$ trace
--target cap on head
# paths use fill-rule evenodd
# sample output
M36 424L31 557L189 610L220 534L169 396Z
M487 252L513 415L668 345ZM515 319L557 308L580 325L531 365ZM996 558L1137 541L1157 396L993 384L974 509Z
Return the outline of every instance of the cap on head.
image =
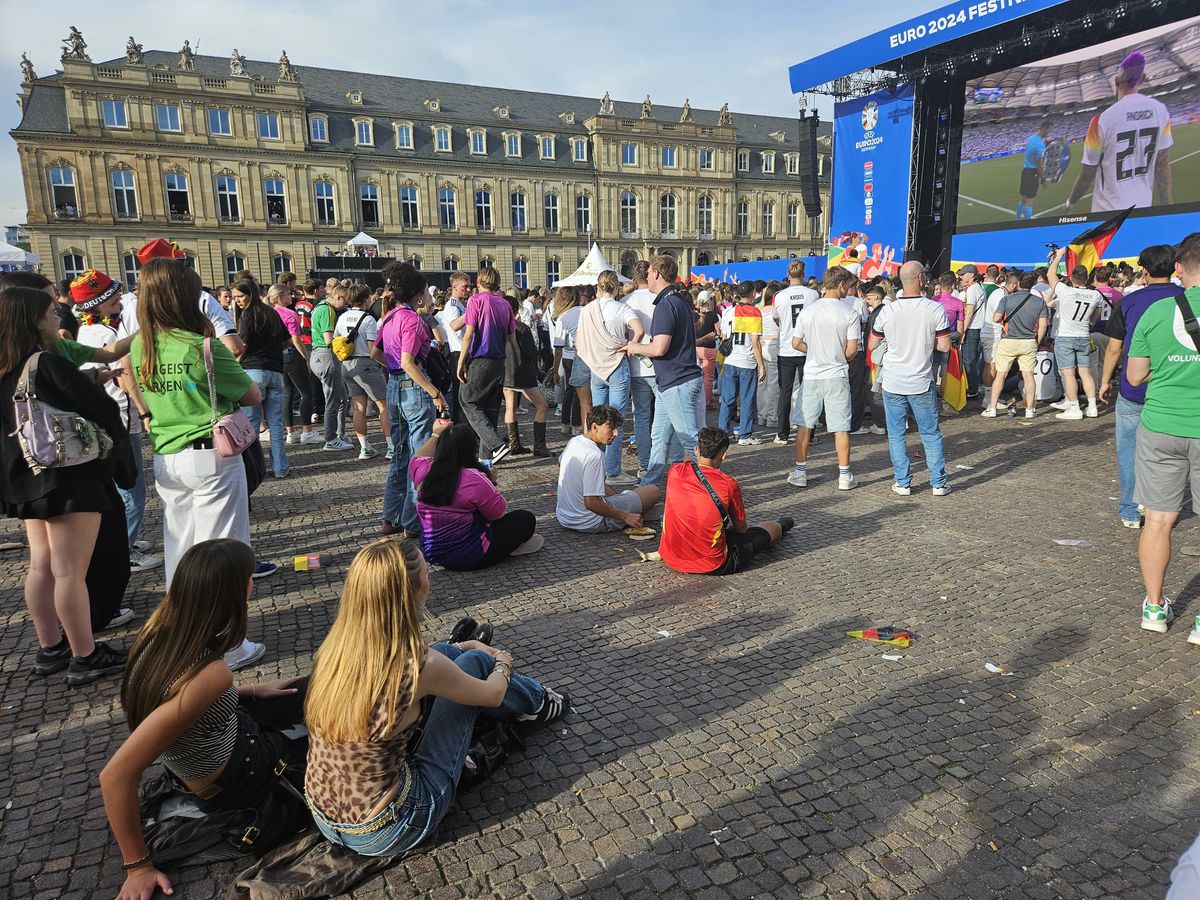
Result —
M978 276L979 272L977 267L973 264L968 263L957 270L956 274L960 275L969 274L974 276Z
M1133 51L1120 63L1117 75L1117 84L1126 87L1135 87L1141 82L1144 75L1146 62L1145 55L1140 51Z
M137 251L136 255L140 264L144 265L152 259L160 258L173 259L180 259L186 256L177 244L171 243L162 238L156 238L145 245Z
M86 312L104 303L121 292L121 285L102 272L94 269L88 269L70 284L71 297L76 307L81 311Z

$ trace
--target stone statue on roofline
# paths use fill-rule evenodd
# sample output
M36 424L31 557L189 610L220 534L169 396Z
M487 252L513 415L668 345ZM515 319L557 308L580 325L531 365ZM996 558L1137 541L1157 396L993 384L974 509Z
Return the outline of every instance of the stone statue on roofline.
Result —
M178 67L180 71L194 71L194 55L189 41L185 39L184 44L179 53L179 60Z
M90 57L86 53L87 44L79 30L74 26L70 26L70 32L67 38L63 39L63 60L69 59L85 61L90 61Z
M278 80L281 82L298 82L297 74L288 57L285 49L281 54L279 61L279 75Z
M610 96L608 91L606 91L602 98L600 103L599 114L604 115L612 115L615 113L614 104Z
M694 121L693 118L689 99L685 98L685 103L684 103L679 121L682 123L689 123Z
M733 119L732 114L729 109L729 105L727 101L721 107L718 114L718 126L731 126L733 123Z
M127 64L132 65L144 65L143 56L143 45L136 42L133 36L129 36L126 48L126 56Z
M240 77L245 77L247 74L245 66L246 60L244 56L240 54L235 47L231 53L230 62L230 72L231 76Z
M640 119L652 119L652 106L650 96L648 93L642 103L641 115Z
M22 55L20 65L22 72L22 78L23 84L30 84L36 80L38 76L34 70L33 66L26 53L23 52Z

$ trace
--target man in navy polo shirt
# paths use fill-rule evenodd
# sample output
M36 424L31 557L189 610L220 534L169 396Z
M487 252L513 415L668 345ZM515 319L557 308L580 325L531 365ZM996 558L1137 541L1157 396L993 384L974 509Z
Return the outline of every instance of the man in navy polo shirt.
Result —
M1126 378L1127 362L1130 340L1142 315L1157 301L1183 294L1183 289L1169 281L1174 271L1175 249L1169 245L1153 245L1143 249L1137 264L1146 272L1147 284L1137 291L1125 296L1113 307L1107 326L1108 345L1097 398L1106 402L1117 365L1121 366L1121 377L1115 409L1116 449L1121 492L1121 498L1118 512L1123 526L1135 529L1141 528L1141 518L1134 496L1137 431L1146 397L1147 384L1131 385Z
M627 354L647 357L652 360L656 383L656 405L652 430L650 463L641 484L656 485L665 479L672 438L677 438L687 458L692 460L699 430L705 420L702 373L697 361L694 321L695 315L688 295L675 281L678 272L676 261L668 255L659 255L650 261L647 282L649 289L656 293L651 328L652 341L647 344L631 342L626 347Z

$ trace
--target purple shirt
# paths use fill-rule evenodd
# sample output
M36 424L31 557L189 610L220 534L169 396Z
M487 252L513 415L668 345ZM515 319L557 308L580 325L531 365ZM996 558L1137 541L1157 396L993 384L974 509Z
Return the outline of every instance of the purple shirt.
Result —
M965 314L965 307L962 299L950 293L939 293L932 298L943 307L946 313L949 327L951 332L956 331L959 323Z
M301 332L298 315L290 308L278 306L274 308L283 322L289 335L292 336L299 336Z
M417 510L422 532L422 550L429 561L456 570L471 569L480 562L490 546L490 531L492 521L504 515L507 506L504 497L486 475L475 469L462 469L460 483L449 506L430 506L419 500L419 485L431 469L433 460L429 457L413 457L409 464L409 473L418 492Z
M474 326L469 358L486 358L505 359L508 335L516 333L516 323L509 301L499 293L481 292L474 295L468 300L465 315L465 325Z
M383 351L389 372L397 373L402 372L402 353L409 352L417 362L423 361L429 353L432 337L429 328L417 313L409 306L401 305L387 315L379 327L375 345Z

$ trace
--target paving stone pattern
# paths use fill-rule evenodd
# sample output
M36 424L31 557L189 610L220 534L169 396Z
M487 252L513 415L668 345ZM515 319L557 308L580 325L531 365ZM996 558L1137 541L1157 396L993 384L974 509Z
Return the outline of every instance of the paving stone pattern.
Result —
M544 551L478 574L432 573L431 634L441 636L464 613L497 623L496 645L513 650L519 668L573 694L576 713L530 742L491 782L461 797L434 844L358 887L354 897L719 898L838 896L860 898L1159 898L1177 856L1200 828L1198 652L1185 641L1190 599L1199 596L1197 519L1180 523L1167 592L1181 598L1180 619L1166 637L1139 631L1136 535L1117 523L1112 417L1067 424L1045 415L1031 423L962 416L945 423L953 495L934 498L919 459L911 498L893 496L885 437L854 439L858 490L838 493L830 440L815 446L806 490L784 484L793 450L773 445L733 449L727 469L742 481L752 518L792 514L799 524L778 550L747 572L725 579L680 575L637 557L654 544L563 532L553 521L554 462L520 459L499 469L511 504L534 510L547 541ZM0 553L4 627L0 644L0 897L113 897L121 882L119 855L104 815L96 774L126 734L113 679L72 691L60 679L29 676L35 638L21 599L23 555ZM286 565L255 587L250 634L270 646L262 666L242 677L274 678L308 672L355 550L375 536L386 463L292 446L292 478L265 484L254 498L253 533L257 555ZM216 897L239 865L171 870L178 897ZM161 572L134 576L129 599L140 615L113 640L126 647L164 589ZM847 630L892 623L916 634L914 647L899 651L845 637ZM321 552L321 571L293 573L291 555ZM146 533L161 527L153 491ZM1011 678L986 672L988 661L1013 669ZM1055 539L1088 539L1090 547L1057 546ZM18 537L10 521L0 541Z

